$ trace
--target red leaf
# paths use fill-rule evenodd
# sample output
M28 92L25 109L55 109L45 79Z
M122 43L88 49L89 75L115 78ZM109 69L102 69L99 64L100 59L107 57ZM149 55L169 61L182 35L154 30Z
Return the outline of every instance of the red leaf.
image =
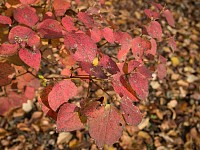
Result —
M173 50L171 51L176 51L177 50L177 46L175 40L174 36L173 38L172 36L170 39L169 37L168 44L171 48Z
M53 6L55 13L56 16L63 16L68 8L70 7L70 3L65 0L54 0L53 5Z
M116 93L118 93L120 97L122 97L126 95L127 96L133 101L136 101L134 102L138 101L138 98L136 97L134 92L128 83L127 84L124 78L123 80L123 77L120 72L112 76L113 77L112 82L113 87Z
M114 61L108 56L107 55L103 55L100 59L99 64L100 66L104 66L102 67L111 74L115 74L120 71L118 67Z
M8 17L6 16L0 15L0 24L6 24L11 25L12 24L12 20Z
M138 125L142 120L142 115L139 109L139 108L134 105L133 104L132 99L131 101L128 97L124 96L121 100L121 104L120 107L122 111L122 113L124 117L127 124L133 126Z
M38 35L32 30L30 28L18 25L18 26L13 27L10 31L9 34L8 39L9 37L9 42L15 44L13 43L18 43L22 45L26 44L26 43L31 47L38 47L40 44L40 39Z
M12 79L13 75L15 72L15 70L9 63L5 62L1 62L0 65L1 66L0 73L0 86L4 86L10 83Z
M19 0L21 3L25 5L33 4L38 0Z
M165 58L161 55L159 55L159 62L163 64L166 64L167 60L166 58Z
M151 21L147 27L146 28L146 29L148 33L152 38L157 38L155 39L161 40L162 38L162 29L160 24L156 21Z
M82 110L81 108L81 113L88 117L93 117L93 118L99 115L99 113L103 113L100 111L104 111L102 109L98 109L102 107L101 106L100 102L96 101L92 101L86 104L88 105L85 106L81 106Z
M57 131L59 132L63 131L67 132L77 130L84 128L84 127L79 117L78 111L77 113L76 110L77 106L75 104L65 103L66 104L62 105L58 112L57 119L57 123L56 121L57 127Z
M114 44L115 39L114 35L113 30L107 27L105 27L102 31L102 33L104 37L109 43Z
M6 94L8 94L8 97L0 97L0 114L3 115L9 110L20 106L24 103L26 102L26 100L24 96L20 94L18 94L14 92L10 92Z
M93 66L93 64L86 62L81 62L80 64L82 69L87 73L90 75L103 79L106 79L107 77L103 71L101 66Z
M16 10L14 12L14 19L18 22L22 24L24 24L30 27L34 26L37 22L38 22L39 18L36 13L36 10L34 8L27 5L24 6L23 6L16 8Z
M61 105L66 102L71 98L77 94L77 88L71 80L64 80L62 81L61 81L54 86L52 90L49 94L48 96L49 106L50 106L52 110L56 111L60 106Z
M164 17L166 18L167 22L170 26L175 27L175 24L174 26L175 22L173 16L171 12L171 10L170 12L167 8L163 13Z
M136 93L139 98L143 100L145 100L147 98L148 94L148 79L144 76L138 72L134 73L131 73L129 77L129 81L131 86Z
M45 20L40 23L39 23L37 27L38 31L43 38L51 39L55 38L59 38L63 36L62 33L62 27L58 21L57 20L49 19L45 19Z
M119 61L120 60L125 60L126 56L129 51L130 47L131 49L131 44L132 38L128 33L124 32L116 32L114 33L115 41L116 42L120 44L121 44L121 48L118 54Z
M158 64L157 69L158 78L161 80L164 78L165 78L166 74L167 74L166 65L164 64Z
M160 18L160 14L157 12L155 12L149 9L145 9L144 11L147 16L147 17L151 19L151 18L155 19L159 19Z
M76 31L77 29L74 25L73 18L69 16L66 16L62 18L62 24L68 32L70 32L74 30Z
M141 63L135 60L130 60L128 63L128 73L132 72L133 71L141 65Z
M94 21L92 17L93 16L91 16L88 14L84 12L79 12L78 15L79 20L84 23L85 26L89 28L92 28L94 25Z
M3 43L0 47L0 56L11 56L17 53L17 51L19 47L19 46L20 45L16 44Z
M30 86L26 86L25 92L24 95L25 97L31 100L34 98L35 94L35 89L34 88Z
M93 118L91 117L88 118L89 130L89 132L90 136L96 140L96 143L98 147L102 147L105 145L103 144L111 145L117 141L121 137L123 129L124 123L123 119L121 115L117 109L113 106L108 104L106 106L101 108L103 110L101 111L98 110L98 112L102 112L98 114L99 115Z
M91 31L90 29L91 37L91 39L95 42L97 42L95 43L99 42L102 38L103 37L100 29L96 27L94 27L94 29L93 27Z
M133 56L134 56L136 60L141 59L144 53L145 51L146 53L146 51L151 49L151 43L147 40L140 37L137 37L133 39L132 42L132 50Z
M71 49L71 51L75 54L73 54L73 58L77 61L90 62L91 64L96 56L97 52L97 47L93 40L87 35L82 33L67 33L64 40L65 46L68 48L66 49ZM74 53L74 49L76 49L76 52Z
M145 67L147 66L141 65L143 66L139 66L137 70L137 71L148 79L149 79L153 76L152 75L151 71L147 68Z
M41 58L41 54L39 50L31 51L27 49L23 48L22 47L19 51L19 56L22 61L29 66L33 68L37 71L39 70Z
M155 40L155 39L152 38L150 41L151 45L151 49L146 51L145 53L147 54L156 55L157 49L157 44Z

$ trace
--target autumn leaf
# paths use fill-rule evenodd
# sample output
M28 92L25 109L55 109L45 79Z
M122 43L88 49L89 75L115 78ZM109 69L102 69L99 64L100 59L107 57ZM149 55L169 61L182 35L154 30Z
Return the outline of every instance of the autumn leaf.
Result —
M70 7L70 3L65 0L54 0L53 2L53 6L55 13L56 16L63 16L68 8Z
M92 28L94 25L94 21L92 17L93 16L91 16L88 14L84 12L79 12L78 15L79 20L84 23L85 26L89 28Z
M101 146L102 148L105 144L110 145L114 144L120 138L122 134L124 123L124 121L121 115L117 109L113 106L109 104L108 103L105 107L101 107L102 110L96 110L99 112L97 116L88 118L89 132L90 136L95 139L97 146L101 148Z
M74 30L75 32L77 29L74 25L73 18L69 17L71 16L66 16L62 18L62 24L68 32L70 32Z
M19 0L21 3L25 5L33 4L38 0Z
M79 117L79 115L77 111L76 112L77 106L75 104L65 103L65 104L61 106L58 112L56 124L57 126L57 131L59 132L63 131L67 132L77 130L84 128L84 126Z
M156 21L151 21L146 28L146 29L148 33L152 38L157 38L155 39L161 40L162 38L162 28L160 24L161 23L159 23Z
M164 9L163 15L166 19L168 24L173 27L175 27L175 22L172 14L171 11L170 12L167 8L165 11Z
M114 34L112 29L108 27L106 27L102 30L102 34L103 36L109 43L114 44L115 38L114 39Z
M22 61L29 66L33 68L37 71L39 70L41 58L41 54L39 50L31 51L27 49L23 48L22 47L19 51L19 56Z
M1 62L0 65L1 66L0 73L0 86L4 86L10 83L15 72L15 69L7 62Z
M17 53L18 47L19 49L19 44L15 44L3 43L4 44L0 45L0 56L11 56Z
M130 125L134 126L139 124L142 120L142 116L143 117L138 107L136 107L133 103L133 101L128 98L129 97L123 96L121 100L121 102L120 107L122 111L122 115L123 115L127 124Z
M18 43L23 47L27 44L31 47L38 47L40 44L40 37L32 30L30 28L19 25L18 25L14 27L10 30L8 38L10 43L15 44L13 43Z
M48 98L49 105L52 110L56 111L60 106L61 105L66 102L71 98L77 94L77 88L71 80L64 80L59 82L51 89L53 90L49 93Z
M36 10L34 8L27 5L23 5L23 6L16 8L16 10L14 12L14 19L18 22L22 24L26 25L30 27L34 26L37 22L38 22L39 18L36 13Z
M62 31L62 27L58 21L53 19L46 19L44 20L40 23L37 25L37 29L39 33L41 36L41 37L49 39L59 38L63 36Z
M12 20L8 17L6 16L0 15L0 24L6 24L11 25L12 24Z

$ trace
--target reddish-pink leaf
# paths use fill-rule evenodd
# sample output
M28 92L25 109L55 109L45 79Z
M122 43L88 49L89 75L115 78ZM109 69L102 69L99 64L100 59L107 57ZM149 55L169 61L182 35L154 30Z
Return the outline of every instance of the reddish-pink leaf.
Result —
M29 66L33 68L37 71L39 70L41 58L41 54L39 50L31 51L27 49L23 48L22 47L19 51L19 56L22 61Z
M172 51L176 51L177 49L177 47L174 37L170 37L172 38L169 38L168 43L169 46L171 47Z
M157 12L155 12L149 9L145 9L144 11L147 16L147 17L151 19L151 18L155 19L159 19L160 18L160 14Z
M135 60L130 60L128 63L128 73L132 72L134 70L140 66L141 64L141 63Z
M166 66L165 64L158 64L157 69L158 78L161 80L165 77L167 73Z
M0 24L6 24L11 25L12 24L12 20L8 17L6 16L0 15Z
M170 12L167 8L166 10L164 10L163 14L166 19L168 24L173 27L174 27L175 22L172 14L171 11Z
M121 48L118 54L119 61L120 60L125 60L126 56L129 51L129 50L131 47L132 38L128 33L124 32L115 32L114 34L115 42L116 42L120 44L121 44Z
M73 18L69 16L66 16L62 18L62 24L68 32L70 32L74 30L76 31L77 29L74 25Z
M54 84L50 84L46 86L42 91L40 95L41 101L42 105L43 104L50 109L49 103L48 100L48 96L51 91L52 91Z
M118 67L114 61L108 56L107 55L103 55L100 59L99 64L100 66L104 66L102 67L111 74L115 74L120 71Z
M56 20L50 19L46 19L43 21L39 24L38 24L37 28L39 33L40 33L41 37L46 38L48 39L59 38L63 36L62 31L62 27L58 21Z
M68 2L66 1L68 0L54 0L53 5L53 6L55 13L56 16L63 16L68 8L70 7L70 3Z
M85 107L85 105L81 106L81 113L88 117L93 117L93 118L99 115L99 113L103 113L100 111L104 111L101 109L100 110L101 106L101 105L99 101L90 101L92 102L88 102L86 105Z
M84 128L83 124L80 119L79 116L78 112L76 112L76 110L77 106L75 104L65 103L66 104L62 105L58 112L57 120L56 125L57 123L57 131L59 132L63 132L63 131L67 132L77 130Z
M167 60L166 58L165 58L161 55L159 55L159 62L163 64L166 64Z
M134 92L130 87L131 86L127 84L129 83L126 83L125 79L123 79L123 77L120 72L112 76L113 77L112 80L112 84L114 89L116 93L118 93L120 97L122 97L126 95L127 96L133 101L136 101L134 102L138 101L138 97L137 99Z
M3 43L0 47L0 56L11 56L17 53L17 51L19 47L19 46L20 45L16 44Z
M84 23L85 26L89 28L92 28L94 25L94 21L92 17L93 16L91 16L88 14L84 12L79 12L78 15L79 20Z
M30 27L34 26L37 22L38 22L39 18L36 13L36 10L34 8L27 5L22 6L17 8L16 9L14 12L14 19L19 22L19 23L24 24Z
M131 86L136 93L139 98L143 100L145 100L147 98L148 94L148 79L140 73L138 72L134 72L136 73L131 73L129 77L129 81Z
M61 81L55 85L50 93L49 92L48 98L49 106L50 106L52 110L56 111L60 106L61 105L66 102L71 98L77 94L77 88L74 83L70 80L65 80Z
M142 65L141 67L140 65L137 69L137 71L148 79L150 79L152 77L152 73L151 72L146 66Z
M19 0L21 3L25 5L33 4L38 0Z
M0 86L2 86L6 85L10 83L15 72L15 70L9 63L5 62L1 62L0 65L0 69L1 67L0 72Z
M97 43L98 42L101 40L103 36L100 29L96 27L95 27L93 28L91 29L93 30L90 30L91 35L91 39L95 42Z
M162 29L160 23L159 23L156 21L151 21L147 27L146 28L146 29L148 33L152 38L157 38L155 39L161 40L162 38Z
M88 62L81 62L80 64L82 69L87 73L90 75L94 76L99 78L106 79L107 77L104 72L101 66L92 66L94 65Z
M109 43L113 44L115 40L115 39L114 35L113 30L108 27L105 27L102 31L103 36Z
M38 35L32 30L30 28L18 25L18 26L13 27L10 31L9 34L8 38L10 43L18 43L22 45L25 45L26 43L31 47L38 47L40 44L40 39Z
M35 94L35 89L33 87L29 86L27 86L25 90L24 96L29 99L32 100L34 98Z
M152 38L150 41L151 45L151 49L147 50L145 53L147 54L156 55L157 49L157 45L156 40Z
M121 107L122 113L123 115L127 124L130 125L134 126L139 124L142 120L142 115L139 109L139 108L134 105L133 106L133 101L128 98L129 97L124 96L121 100L120 109Z
M26 98L22 95L18 94L14 92L10 92L6 94L8 94L8 97L0 97L0 114L3 115L9 110L20 106L24 103L26 102Z
M151 43L147 40L140 37L137 37L133 39L132 42L132 50L133 56L134 56L136 60L141 59L143 56L144 52L146 52L146 51L151 49Z
M87 35L83 33L67 33L64 40L65 46L68 48L66 49L71 49L72 53L74 53L73 55L73 58L77 61L86 62L90 62L91 64L96 56L97 52L97 46L91 38ZM74 49L76 49L75 54L74 52Z
M123 129L124 123L124 121L121 115L117 109L113 106L108 104L106 106L101 108L103 110L101 111L97 110L98 112L102 112L95 117L94 118L90 117L88 119L89 128L89 132L90 136L96 140L96 143L98 147L102 147L105 145L103 144L111 145L117 141L121 137Z

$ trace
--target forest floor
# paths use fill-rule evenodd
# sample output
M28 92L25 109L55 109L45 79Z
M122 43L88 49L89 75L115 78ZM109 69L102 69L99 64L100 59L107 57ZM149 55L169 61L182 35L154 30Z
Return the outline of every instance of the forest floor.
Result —
M160 50L167 59L167 77L161 81L157 80L152 80L150 83L150 93L147 101L139 103L139 107L145 117L140 125L136 127L127 126L119 142L110 147L104 147L105 150L118 150L122 149L129 150L184 150L200 150L200 16L200 0L180 0L174 1L166 0L166 7L170 9L175 17L176 27L173 29L168 26L169 30L176 35L177 50L173 54L168 47L163 47ZM89 149L96 150L97 148L94 143L95 142L89 138L88 131L84 130L64 133L56 133L55 128L55 123L50 119L44 116L38 108L38 105L35 101L30 112L26 113L22 108L15 109L5 117L0 117L0 149L15 150L23 149L46 150L69 149L77 150L81 149L85 150ZM109 7L109 11L115 15L113 19L114 24L118 25L122 31L135 32L131 30L136 28L135 22L142 21L145 15L142 10L148 8L148 4L140 0L136 1L130 0L120 1L122 0L110 0L105 3Z

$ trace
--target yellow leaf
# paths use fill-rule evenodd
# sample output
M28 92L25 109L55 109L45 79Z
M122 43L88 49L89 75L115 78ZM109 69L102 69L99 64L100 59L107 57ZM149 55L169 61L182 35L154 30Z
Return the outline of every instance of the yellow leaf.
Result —
M92 66L97 66L99 61L98 62L98 57L95 57L92 63L94 65Z

